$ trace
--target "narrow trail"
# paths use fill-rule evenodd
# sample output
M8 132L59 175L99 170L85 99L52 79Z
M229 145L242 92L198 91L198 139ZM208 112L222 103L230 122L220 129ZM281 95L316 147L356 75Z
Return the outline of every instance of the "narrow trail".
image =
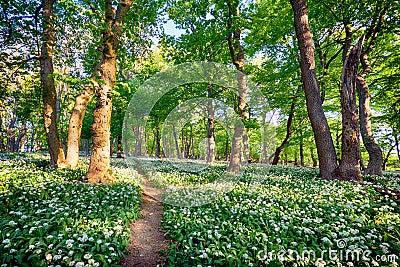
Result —
M144 217L139 219L131 224L131 232L130 243L128 246L129 253L124 260L121 266L135 266L139 267L166 266L165 261L165 254L168 248L168 243L164 237L164 233L161 227L162 209L162 203L149 196L144 194L142 197L143 202L141 206L141 212ZM164 250L164 256L159 252Z
M167 266L166 261L166 253L168 249L168 240L165 239L163 230L161 226L161 221L163 213L163 209L162 202L160 201L163 190L151 187L146 177L139 166L138 170L142 177L145 183L142 196L141 213L143 217L140 218L136 221L131 223L130 230L131 234L130 239L130 243L128 246L129 254L122 260L121 267L126 267L130 266L135 267L163 267Z

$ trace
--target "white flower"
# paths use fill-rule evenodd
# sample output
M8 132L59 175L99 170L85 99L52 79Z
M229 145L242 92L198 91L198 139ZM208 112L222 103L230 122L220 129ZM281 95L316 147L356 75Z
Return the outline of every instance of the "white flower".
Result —
M49 261L51 261L53 257L51 254L47 254L46 256L46 260Z

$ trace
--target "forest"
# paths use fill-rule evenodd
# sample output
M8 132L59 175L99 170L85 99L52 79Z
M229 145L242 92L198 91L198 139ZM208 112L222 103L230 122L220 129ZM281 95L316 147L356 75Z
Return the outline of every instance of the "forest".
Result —
M0 16L0 266L202 266L398 266L400 262L400 45L400 1L394 0L107 0L2 0Z

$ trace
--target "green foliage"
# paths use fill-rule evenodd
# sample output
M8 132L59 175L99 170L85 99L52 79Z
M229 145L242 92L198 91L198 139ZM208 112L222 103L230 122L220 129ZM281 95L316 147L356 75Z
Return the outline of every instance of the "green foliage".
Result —
M378 195L371 186L387 187L398 190L400 185L397 175L388 172L383 178L362 184L355 184L333 181L326 181L316 178L317 170L306 168L269 167L265 165L247 165L243 170L240 181L232 191L213 203L199 207L177 207L164 205L163 225L173 242L168 253L170 266L286 266L295 263L302 266L314 266L324 250L352 250L359 249L370 251L369 262L377 262L377 255L398 255L400 251L399 241L400 221L398 203L391 199ZM177 172L177 164L172 167L167 163L156 161L152 163L146 159L146 169L154 171L166 179L186 177L185 169L190 169L190 181L197 176L199 180L194 182L205 182L203 170L190 167L186 163L180 164ZM357 266L369 266L367 261L347 259L343 257L337 259L342 265L351 262ZM301 256L304 251L314 251L315 257L293 259L289 251L296 252ZM329 266L339 264L334 259L325 254L322 264ZM380 266L389 266L391 262L379 262ZM393 258L398 263L400 258Z
M86 167L81 167L75 170L61 169L56 170L47 168L48 162L47 158L35 156L31 158L18 156L10 160L7 154L0 159L0 211L2 215L0 221L0 262L6 266L40 266L57 265L66 266L71 265L76 266L88 264L92 266L118 266L120 259L124 252L129 241L131 221L138 218L139 210L139 188L131 179L131 173L123 167L113 167L114 171L117 177L117 184L110 186L106 185L102 186L91 185L83 179L86 172Z

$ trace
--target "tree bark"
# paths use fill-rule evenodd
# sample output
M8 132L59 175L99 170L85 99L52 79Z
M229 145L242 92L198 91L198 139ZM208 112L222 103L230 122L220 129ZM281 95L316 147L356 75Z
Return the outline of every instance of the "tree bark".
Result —
M317 149L319 164L319 174L322 179L332 179L333 175L332 174L336 167L337 167L335 151L330 131L322 106L322 101L320 95L320 90L316 75L313 43L308 23L308 13L305 0L290 0L294 13L294 24L300 52L300 64L302 77L306 98L306 102L308 114L314 134Z
M141 126L136 126L134 130L135 132L136 139L135 146L135 150L134 155L137 156L141 156L142 154L143 135L143 130Z
M318 162L316 158L315 157L314 151L313 148L310 148L310 153L312 161L312 163L314 168L318 166Z
M244 121L247 117L246 104L247 93L246 84L246 80L244 64L244 49L240 42L241 42L241 30L237 26L233 33L229 33L228 38L228 46L232 62L238 71L238 104L237 109L240 114L240 116ZM232 148L231 152L229 165L227 171L231 173L238 173L240 170L241 153L242 151L241 146L243 139L243 124L236 123L234 130L234 137L232 141ZM230 32L233 28L233 20L240 17L240 11L239 6L235 7L236 11L234 16L233 12L233 8L230 0L227 1L228 9L228 20L227 27Z
M9 126L6 132L7 141L6 142L6 151L9 152L15 152L15 145L16 147L15 140L15 124L17 120L16 107L17 109L18 104L19 103L15 102L11 117Z
M50 157L50 166L54 168L65 166L65 157L63 148L59 138L57 126L56 101L57 95L56 93L53 75L54 71L53 64L53 57L54 41L55 37L54 28L55 15L53 9L54 0L42 0L43 20L43 36L40 59L40 77L42 88L42 94L44 110L43 111L44 125Z
M214 109L212 99L212 87L213 86L209 85L208 90L208 95L209 99L207 105L208 116L207 133L207 164L211 165L214 163L215 159L216 148L214 132Z
M88 172L86 176L91 183L113 183L115 179L112 174L110 167L110 124L112 109L112 90L116 81L116 74L117 70L116 66L117 52L119 41L123 31L122 26L125 15L130 9L132 4L132 0L126 0L119 3L117 11L114 8L111 0L106 0L105 7L105 29L102 38L102 58L98 73L100 74L101 83L97 82L95 92L97 99L96 106L93 113L93 123L92 127L93 145L93 149Z
M122 134L119 134L117 138L117 158L123 158L122 156L123 152L122 145Z
M158 127L160 126L156 126L155 135L156 151L155 155L156 155L157 158L161 158L161 151L160 136L159 129Z
M370 97L368 85L365 80L370 72L371 68L368 58L369 55L381 29L385 16L385 8L375 16L374 21L369 28L365 37L365 42L369 41L365 48L361 53L360 59L363 70L357 77L357 89L359 98L360 130L363 142L363 143L369 155L368 165L364 172L365 174L383 176L382 172L383 158L381 149L373 137L372 131L371 120Z
M288 143L290 138L291 138L291 127L294 115L294 112L296 107L295 103L296 99L296 97L295 97L292 102L290 109L290 111L287 122L286 129L286 135L280 146L276 148L274 155L273 162L272 160L272 165L276 165L278 164L280 155L283 150ZM300 88L298 88L296 94L296 95L300 92Z
M243 152L244 158L243 156L243 161L249 163L251 162L250 154L249 141L249 132L248 128L245 127L244 129L243 138L243 146L244 154Z
M382 150L376 142L373 136L372 132L371 117L370 100L370 96L368 86L364 79L361 75L357 75L357 85L359 100L360 126L360 130L363 143L369 155L369 159L367 167L364 172L365 174L370 175L375 175L382 176Z
M392 151L393 151L395 145L391 146L383 161L382 168L385 172L387 164L387 163Z
M342 158L339 166L334 171L336 179L361 182L362 180L360 165L360 160L361 160L359 136L358 115L356 96L356 79L360 54L364 40L363 36L359 42L358 47L354 47L348 54L344 63L342 74L341 106L342 108Z
M22 152L24 152L25 148L25 143L27 139L27 120L25 119L23 119L23 121L21 129L19 135L17 139L16 144L17 151Z
M301 137L299 146L300 154L300 164L301 166L305 166L304 150L304 143L302 138Z
M180 151L178 138L176 130L174 124L173 127L173 133L175 145L176 153L177 153L177 157L178 159L182 159L181 151Z
M87 106L93 96L94 91L92 85L87 85L83 91L76 97L74 105L69 122L68 132L67 147L67 155L66 159L67 165L71 168L75 168L78 166L79 156L79 147L81 135L83 121L86 111Z

